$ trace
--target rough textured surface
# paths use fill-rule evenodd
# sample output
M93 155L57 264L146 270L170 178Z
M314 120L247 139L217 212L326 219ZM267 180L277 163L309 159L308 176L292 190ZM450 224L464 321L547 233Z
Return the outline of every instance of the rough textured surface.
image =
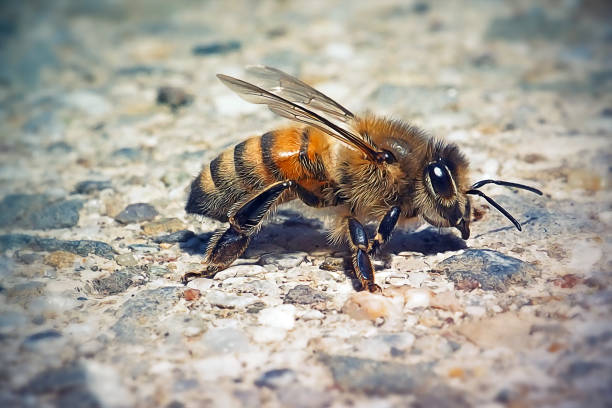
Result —
M516 258L508 256L496 251L486 250L468 249L461 254L449 257L437 265L456 285L464 288L469 287L474 288L479 287L485 290L490 290L505 291L509 284L524 284L530 281L529 274L536 272L534 267Z
M169 407L464 407L611 406L612 332L612 194L611 190L612 82L611 6L606 1L338 1L299 2L268 0L249 2L59 0L0 2L0 406ZM532 185L545 191L543 197L490 184L482 188L522 223L522 233L482 199L475 199L470 240L463 241L452 231L403 222L374 264L383 296L356 293L347 249L327 244L327 212L295 204L280 207L236 264L212 277L201 277L184 286L179 282L183 273L203 271L202 252L221 222L185 215L186 189L204 164L245 138L288 124L261 106L245 103L216 79L217 72L244 78L244 65L264 63L303 78L356 113L369 111L410 121L438 137L457 144L470 160L471 180L503 179Z

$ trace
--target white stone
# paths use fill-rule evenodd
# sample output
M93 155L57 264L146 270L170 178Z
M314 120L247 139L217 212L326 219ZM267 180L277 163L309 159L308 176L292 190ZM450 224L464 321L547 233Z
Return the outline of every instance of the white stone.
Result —
M249 276L255 276L257 275L262 276L266 271L263 267L259 265L247 264L238 265L232 266L224 270L219 272L215 275L214 280L224 280L228 278L240 277Z
M212 305L221 307L226 308L244 308L258 301L258 298L250 294L238 295L233 294L224 292L219 290L209 290L206 294L206 301Z
M281 269L287 269L296 267L300 265L306 258L307 254L302 252L297 252L295 253L276 253L264 255L261 257L261 261L265 264L270 265L275 265Z
M207 331L202 338L202 341L208 349L216 353L241 352L245 352L249 350L249 343L248 339L243 331L235 328L212 328Z
M252 334L253 339L256 343L265 344L265 343L278 342L284 340L287 334L287 330L280 328L263 326L265 327L257 327L253 329Z
M317 310L311 309L299 314L299 318L305 321L314 320L321 320L325 318L325 315L321 312Z
M190 367L197 372L197 378L204 381L212 381L224 377L239 377L242 372L242 368L238 359L232 354L224 354L224 355L207 358L190 362Z
M465 312L469 315L473 316L474 317L481 317L485 315L486 315L486 308L482 306L468 306L466 307L465 308Z
M210 288L216 283L213 279L201 278L197 278L192 280L187 284L187 287L199 290L200 292L204 292Z
M404 292L405 308L411 309L423 307L424 308L430 306L431 296L431 292L426 289L409 289Z
M270 308L264 309L259 312L258 319L259 324L270 327L278 328L286 330L290 330L294 327L296 310L295 306L288 304L283 304Z
M84 364L87 372L88 388L97 398L103 407L127 407L133 405L132 394L124 385L122 381L122 376L118 373L114 367L102 364L92 360L85 360Z

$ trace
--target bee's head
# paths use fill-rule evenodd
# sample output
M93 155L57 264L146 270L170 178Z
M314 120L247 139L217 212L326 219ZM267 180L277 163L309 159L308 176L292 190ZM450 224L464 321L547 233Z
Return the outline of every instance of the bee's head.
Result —
M426 164L423 170L421 189L425 191L425 201L421 207L421 216L432 225L440 227L456 227L461 233L462 239L468 239L470 234L469 226L471 213L471 203L468 195L477 195L483 198L511 221L520 232L522 226L512 215L478 188L487 184L494 184L527 190L542 196L541 190L521 184L498 180L482 180L470 186L468 185L466 176L468 165L467 161L454 145L441 146L437 145L433 160Z
M462 239L468 239L470 234L469 226L471 214L471 205L469 197L466 195L467 187L464 180L468 165L467 161L454 145L448 145L439 150L438 154L434 154L434 160L427 163L423 170L422 178L423 182L422 189L424 189L426 203L422 207L422 217L432 225L440 227L456 227L461 233Z

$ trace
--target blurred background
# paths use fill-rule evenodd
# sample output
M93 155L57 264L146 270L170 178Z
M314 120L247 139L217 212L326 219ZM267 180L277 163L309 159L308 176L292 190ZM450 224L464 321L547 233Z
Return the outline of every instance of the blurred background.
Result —
M591 0L537 1L379 1L316 1L307 3L287 1L222 2L212 1L4 1L0 7L0 112L3 160L0 190L59 188L76 181L74 171L59 178L36 155L56 152L64 165L76 164L76 170L96 172L115 165L118 160L149 159L172 163L178 160L188 175L197 171L202 159L210 159L223 147L280 123L260 107L247 105L223 88L214 76L218 73L240 76L246 64L265 64L279 68L310 82L356 112L367 109L412 121L439 135L464 144L485 176L499 174L502 165L478 159L479 155L492 155L485 147L494 141L493 151L516 145L515 155L536 163L544 149L559 149L561 155L577 155L585 141L570 136L609 136L612 113L612 31L610 2ZM592 158L592 152L581 158L595 174L542 174L536 175L600 189L608 180L609 149ZM134 169L134 175L170 178L168 170ZM568 137L552 147L547 136ZM530 147L516 134L530 132ZM586 139L586 143L601 144L602 140Z
M248 405L273 400L284 406L331 406L331 394L340 404L364 406L376 399L383 406L404 406L413 397L385 397L396 392L398 371L409 385L421 377L440 382L422 395L421 406L436 406L452 400L463 405L570 406L610 404L611 205L612 121L612 3L608 0L445 0L315 1L75 0L1 0L0 5L0 233L0 307L0 361L0 406L39 406L42 399L63 407L96 396L90 406L157 406ZM181 273L201 269L201 253L183 251L175 241L152 242L152 236L179 230L187 237L216 230L221 223L186 218L184 208L187 187L200 168L229 146L287 123L260 106L246 104L216 79L217 72L244 78L244 66L264 63L302 78L354 112L371 111L413 122L436 136L457 143L470 159L473 179L497 178L530 184L545 191L543 199L490 186L486 189L525 224L522 235L511 229L506 219L478 203L482 220L474 223L468 247L492 249L535 266L539 274L498 292L483 291L430 272L448 253L466 247L439 244L458 241L435 232L397 235L388 252L391 262L379 276L417 287L449 291L457 310L423 308L400 313L398 326L377 327L341 313L343 301L355 292L342 269L342 254L328 247L315 210L311 219L295 222L296 213L285 214L277 228L266 228L247 256L256 259L267 251L272 279L253 276L215 280L216 296L231 305L218 307L205 300L189 303L175 294ZM308 320L293 316L310 311L310 304L298 304L289 318L291 328L269 343L257 336L259 309L276 304L301 280L332 299ZM149 203L148 214L127 221L119 216L132 203ZM355 376L345 355L362 357L370 377ZM252 292L253 309L232 309L242 290ZM361 393L363 377L382 387L379 396ZM276 383L280 367L287 367L292 384ZM425 376L413 370L414 361L431 363ZM327 362L316 360L317 353L340 354ZM300 252L282 264L286 252Z

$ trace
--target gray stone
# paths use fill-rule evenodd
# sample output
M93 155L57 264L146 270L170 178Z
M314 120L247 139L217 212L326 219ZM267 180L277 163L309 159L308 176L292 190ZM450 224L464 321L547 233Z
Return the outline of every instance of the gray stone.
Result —
M118 222L125 224L140 222L145 221L149 221L155 218L158 214L157 210L149 204L143 203L129 204L123 211L118 214L115 218Z
M140 149L136 148L124 147L126 148L120 148L112 152L112 157L118 159L123 159L133 161L144 160L145 156L144 152Z
M22 342L22 349L32 352L41 353L48 355L52 355L56 353L60 353L62 349L66 344L66 340L59 331L50 329L30 335Z
M162 277L170 273L169 269L165 267L157 265L151 265L149 266L148 267L148 272L151 277Z
M48 146L47 147L47 152L57 154L66 154L71 152L75 149L67 143L62 141L54 143L53 143Z
M24 343L32 343L42 341L49 339L59 338L62 337L62 334L56 330L50 329L52 330L47 330L33 334L27 337L24 341Z
M31 224L28 226L34 229L48 229L69 228L77 225L79 218L79 211L83 206L83 202L79 200L68 200L49 204L37 212L31 213Z
M6 296L8 301L15 303L24 304L30 301L43 295L45 290L46 284L42 282L34 281L27 282L18 284L13 287L6 289Z
M98 241L83 240L69 241L58 240L53 238L37 238L34 247L32 248L50 252L60 250L71 252L81 256L86 256L90 254L94 254L111 260L115 252L109 244Z
M128 253L124 254L122 254L115 257L115 262L119 265L128 267L132 267L137 265L138 263L137 261L132 254Z
M43 255L32 252L28 252L18 251L15 253L15 257L17 261L23 264L30 265L38 261L42 260L42 256Z
M139 253L154 253L159 252L160 248L156 245L140 244L131 244L133 245L128 245L128 247L131 251Z
M112 185L110 181L104 181L87 180L80 182L76 185L74 189L74 193L79 194L91 194L95 192L103 190L112 188Z
M188 230L182 230L170 234L158 236L153 238L153 241L157 243L174 243L185 242L196 236L193 232Z
M231 40L224 42L216 42L193 46L192 53L197 56L206 56L218 54L226 54L232 52L238 51L241 47L241 43L236 40Z
M51 369L43 372L37 375L28 382L20 391L26 393L42 394L51 393L60 393L73 388L85 387L87 379L86 372L79 364L74 363L67 366L55 369Z
M303 263L306 258L307 253L278 253L266 254L260 257L260 262L264 265L275 265L282 269L287 269L298 266Z
M61 250L74 253L81 256L86 256L90 254L94 254L108 259L112 259L115 252L111 246L103 242L86 240L66 241L53 238L46 238L25 234L6 234L0 236L0 251L28 248L35 251L46 251L51 252Z
M564 374L564 377L568 380L574 380L581 377L587 376L594 372L598 372L605 369L606 367L602 362L596 361L576 361L571 363ZM608 367L608 371L610 371L610 367Z
M117 321L110 329L116 334L118 341L137 344L151 338L152 333L161 334L156 332L157 325L159 320L159 315L168 310L178 302L182 288L176 287L164 287L156 289L146 290L137 293L123 304L118 311L119 317Z
M180 107L188 105L193 102L193 96L189 94L181 88L169 86L163 86L158 89L157 99L157 103L163 105L167 105L174 110L178 109Z
M113 295L123 292L135 283L130 276L133 275L125 270L115 272L106 277L94 279L92 282L92 286L94 291L104 296Z
M460 287L472 289L476 287L480 287L485 290L505 291L508 284L517 283L526 283L529 279L529 275L536 271L533 266L518 259L508 256L496 251L484 249L469 249L461 254L453 256L439 263L435 268L447 274L448 278Z
M259 387L264 387L272 389L277 389L288 385L296 381L296 374L293 370L284 368L282 369L275 369L264 372L263 374L254 381L254 384Z
M115 72L117 75L124 76L154 75L155 74L169 74L173 72L173 71L167 68L159 66L139 64L140 65L135 65L118 68Z
M0 227L11 226L29 229L48 229L67 228L75 226L78 222L79 218L79 210L83 207L83 202L79 200L55 201L47 195L37 194L30 195L26 194L15 194L6 196L0 203Z
M336 355L323 354L320 359L331 371L336 385L345 390L369 394L385 395L390 394L412 394L422 385L433 377L432 365L427 363L420 363L411 365Z
M284 298L284 303L297 304L312 304L317 303L324 302L329 299L323 294L313 289L307 285L298 285L288 291Z

